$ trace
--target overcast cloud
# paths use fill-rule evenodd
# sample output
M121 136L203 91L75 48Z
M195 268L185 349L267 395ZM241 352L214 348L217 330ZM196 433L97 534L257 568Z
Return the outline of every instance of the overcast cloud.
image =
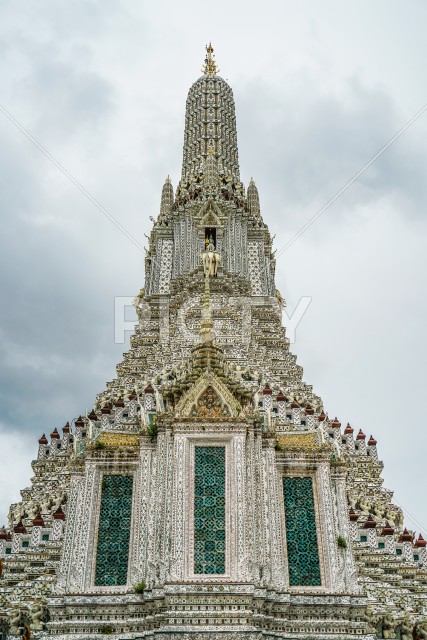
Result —
M408 6L393 0L302 2L156 2L76 0L72 3L43 0L17 3L0 2L1 103L143 245L150 226L149 216L157 216L163 179L170 173L175 187L180 174L186 93L200 74L206 43L212 39L222 76L229 81L235 93L241 173L246 185L252 175L259 186L262 210L279 250L427 101L425 74L427 6L419 0ZM427 305L425 291L427 225L426 221L427 111L379 160L278 259L278 283L291 313L301 296L313 297L292 347L304 369L304 377L324 399L327 412L377 438L386 484L415 521L406 520L409 526L427 533L427 507L425 498L427 437L424 420ZM113 344L114 296L134 296L144 283L143 254L0 112L0 213L2 248L0 255L0 526L21 488L28 485L38 438L90 408L95 396L114 375L114 368L127 346Z

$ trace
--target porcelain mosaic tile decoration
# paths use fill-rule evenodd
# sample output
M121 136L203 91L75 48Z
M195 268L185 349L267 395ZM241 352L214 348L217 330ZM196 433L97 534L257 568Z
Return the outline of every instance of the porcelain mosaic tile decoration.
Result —
M244 185L240 177L234 97L230 85L221 77L209 44L202 73L189 89L186 106L181 178L175 188L167 177L146 245L144 284L134 300L139 321L115 376L97 396L91 410L40 437L31 482L10 509L7 525L0 529L0 639L9 640L191 640L427 640L427 544L422 535L405 529L402 511L383 484L376 439L328 417L321 399L303 378L303 370L292 353L281 316L287 303L275 285L276 253L272 235L264 220L255 180ZM410 452L411 441L405 430L402 446ZM313 256L301 253L299 260L309 265ZM153 86L145 88L154 103Z

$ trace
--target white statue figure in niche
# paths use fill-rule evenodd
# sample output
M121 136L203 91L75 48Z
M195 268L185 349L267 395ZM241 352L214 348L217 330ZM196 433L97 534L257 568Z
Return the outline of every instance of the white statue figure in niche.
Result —
M138 318L141 321L144 317L144 312L145 308L144 303L144 299L145 289L141 288L138 294L135 298L134 300L134 304Z
M333 454L337 460L341 459L342 453L339 443L338 444L337 440L333 440L331 444L332 445L333 453Z
M28 518L32 520L35 519L38 514L40 510L40 505L36 502L32 501L29 505L28 509Z
M359 499L359 507L363 515L369 515L370 511L370 506L366 499L364 495L362 494Z
M319 435L320 445L325 445L325 443L329 440L329 436L322 424L319 424L318 431Z
M387 640L389 640L396 637L395 627L396 625L395 620L391 612L387 612L387 613L383 619L382 623L383 633L383 637Z
M41 511L43 513L49 513L51 504L51 498L50 496L46 496L40 501Z
M275 293L280 309L282 310L286 307L286 303L285 300L282 295L278 289L277 288Z
M378 502L374 504L373 511L374 518L378 521L381 520L384 514L384 510L381 504L381 503Z
M31 627L32 631L42 631L47 626L43 620L46 614L46 608L44 604L40 602L35 602L31 608L30 613L32 620Z
M164 412L164 403L163 398L158 388L155 389L155 393L156 407L157 411Z
M412 640L413 636L413 625L409 616L406 614L401 622L400 627L400 634L401 640Z
M212 238L210 238L208 242L206 247L206 251L202 253L202 259L204 270L205 276L213 277L217 277L218 268L220 264L222 259L221 255L217 252Z
M11 612L9 623L10 623L10 629L9 631L11 635L18 635L23 633L22 613L20 609L16 609L18 610Z
M417 622L414 629L415 634L414 632L415 637L419 640L427 640L427 622L423 621L421 622Z
M10 512L9 518L9 522L13 524L10 525L13 526L18 525L18 524L25 515L25 509L22 503L17 503L15 507L11 507Z
M66 493L60 491L54 496L51 507L52 513L59 509L66 501L67 497Z

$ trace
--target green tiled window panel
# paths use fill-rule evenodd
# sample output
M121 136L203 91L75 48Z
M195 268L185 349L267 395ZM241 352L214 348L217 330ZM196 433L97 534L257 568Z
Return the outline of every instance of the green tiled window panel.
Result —
M320 567L315 515L312 477L284 477L283 482L286 525L286 531L290 586L321 586Z
M103 586L126 585L127 577L133 488L133 476L108 475L103 477L101 504L99 520L95 585Z
M195 496L194 519L194 574L225 574L225 447L216 447L196 446L195 451Z

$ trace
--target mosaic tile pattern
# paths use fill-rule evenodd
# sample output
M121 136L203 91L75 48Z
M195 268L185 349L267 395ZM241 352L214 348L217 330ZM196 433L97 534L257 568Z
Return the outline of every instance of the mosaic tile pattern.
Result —
M195 447L195 488L194 529L194 574L225 574L225 447Z
M103 586L126 585L127 578L132 504L133 482L133 476L110 475L104 476L103 483L99 523L95 585Z
M286 523L286 533L289 568L290 586L321 586L321 581L319 557L314 506L313 484L311 477L284 477L283 482Z

